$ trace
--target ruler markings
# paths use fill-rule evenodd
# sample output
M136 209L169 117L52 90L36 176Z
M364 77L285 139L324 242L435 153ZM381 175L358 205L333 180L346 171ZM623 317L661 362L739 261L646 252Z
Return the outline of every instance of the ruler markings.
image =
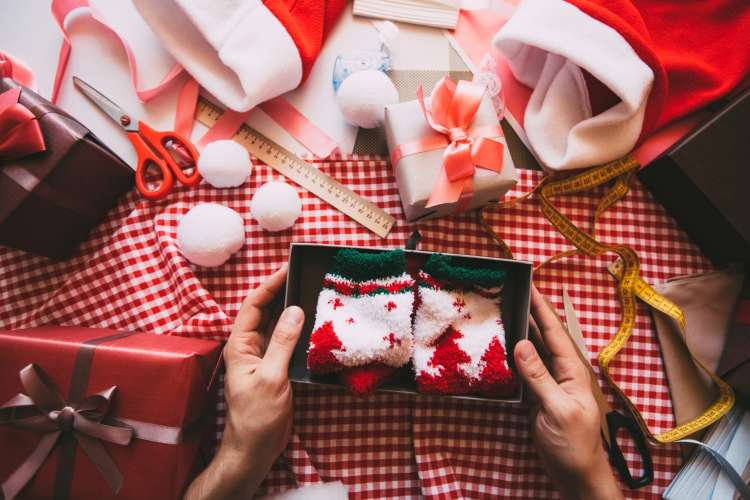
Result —
M395 224L395 219L379 207L289 151L245 124L243 124L234 139L248 150L251 154L294 182L306 189L379 236L384 239ZM196 120L209 127L218 121L223 111L218 107L201 96L196 109Z

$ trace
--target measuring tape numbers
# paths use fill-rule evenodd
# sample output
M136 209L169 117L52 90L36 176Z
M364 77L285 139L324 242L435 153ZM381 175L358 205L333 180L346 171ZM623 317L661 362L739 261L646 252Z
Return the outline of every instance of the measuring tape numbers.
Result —
M544 216L576 249L560 253L545 261L542 265L576 253L594 257L607 253L616 253L620 258L609 266L609 271L618 280L618 294L621 306L621 320L616 334L598 354L598 363L608 382L627 406L646 436L654 443L671 443L684 438L716 422L733 407L735 399L731 387L707 368L690 353L693 362L711 377L718 390L717 398L700 416L659 434L653 434L636 406L614 380L609 371L610 363L628 342L634 328L637 311L635 297L674 320L682 333L680 339L687 349L685 338L685 316L678 306L654 290L640 275L640 265L637 253L625 245L605 244L595 238L596 224L600 215L628 193L631 179L638 168L637 162L629 155L621 159L560 180L550 177L543 179L531 192L538 192L542 212ZM557 209L551 201L551 197L571 195L596 188L612 181L615 181L598 203L594 216L591 234L584 232ZM479 222L499 245L503 254L512 255L508 246L490 226L485 218L485 210L480 212ZM532 193L528 193L522 197L496 205L502 208L528 197Z
M245 124L243 124L233 139L247 149L253 156L270 166L275 170L328 203L383 239L387 236L395 224L395 218L379 207L289 151ZM209 127L215 124L222 114L223 110L201 96L196 107L196 120Z

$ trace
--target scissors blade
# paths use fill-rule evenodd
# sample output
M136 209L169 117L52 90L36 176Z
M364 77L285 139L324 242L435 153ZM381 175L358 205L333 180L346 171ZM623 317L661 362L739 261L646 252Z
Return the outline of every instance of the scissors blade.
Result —
M74 76L73 80L75 87L117 123L127 131L132 132L137 131L137 120L135 120L126 112L116 104L93 87L78 77Z
M591 357L584 340L578 318L570 300L566 287L563 287L563 302L566 321L568 332L572 338L580 354L587 360L587 364L590 364Z
M586 346L582 333L581 327L571 301L567 292L567 288L563 286L562 292L564 309L567 328L566 331L573 343L579 356L584 363L591 376L591 386L593 394L600 412L600 426L603 437L609 449L611 444L607 416L613 409L606 399L598 384L596 373L594 372L590 362L590 354Z

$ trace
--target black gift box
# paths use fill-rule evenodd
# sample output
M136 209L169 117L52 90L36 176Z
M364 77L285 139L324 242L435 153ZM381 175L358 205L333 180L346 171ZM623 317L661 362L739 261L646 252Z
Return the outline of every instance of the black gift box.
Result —
M87 237L91 229L98 225L122 195L131 189L134 183L134 171L99 140L79 121L27 88L22 87L19 102L28 108L37 118L43 134L46 150L19 159L0 161L0 244L60 260L69 258ZM0 92L19 87L15 81L5 78L0 80Z
M686 231L708 257L717 265L739 262L750 263L750 136L748 124L750 120L750 88L733 100L699 128L676 144L638 173L639 178L655 197Z
M320 376L311 374L307 367L307 350L315 319L318 296L322 288L323 279L330 266L330 261L339 249L347 247L329 245L292 243L289 255L289 267L285 297L285 306L298 305L305 311L305 322L301 336L295 348L289 367L289 379L296 382L344 387L335 376ZM455 262L459 265L473 261L502 261L508 277L503 286L501 309L502 319L505 326L508 360L513 369L513 358L511 354L517 342L528 337L532 268L530 263L521 261L484 257L462 256L455 255ZM417 393L414 373L411 363L397 371L389 381L377 390L380 391L413 394ZM518 384L519 389L515 395L504 399L478 396L443 396L451 398L517 403L521 402L523 394L522 384ZM405 250L407 258L426 259L432 253L413 250ZM383 249L363 248L356 247L358 251L382 253Z

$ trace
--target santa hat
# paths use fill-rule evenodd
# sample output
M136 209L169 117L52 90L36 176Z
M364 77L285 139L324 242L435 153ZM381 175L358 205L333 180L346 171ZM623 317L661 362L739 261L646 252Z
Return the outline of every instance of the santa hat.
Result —
M346 5L346 0L298 0L291 2L279 0L134 0L135 5L142 16L177 61L207 90L226 106L236 111L246 111L263 102L296 88L308 75L327 35Z
M507 58L514 77L533 90L525 112L524 126L530 145L544 166L552 170L584 168L614 160L630 152L641 137L669 122L693 112L731 91L747 76L750 65L750 3L743 0L726 0L719 6L709 1L691 2L689 8L671 0L636 2L626 0L524 0L496 36L493 42Z

